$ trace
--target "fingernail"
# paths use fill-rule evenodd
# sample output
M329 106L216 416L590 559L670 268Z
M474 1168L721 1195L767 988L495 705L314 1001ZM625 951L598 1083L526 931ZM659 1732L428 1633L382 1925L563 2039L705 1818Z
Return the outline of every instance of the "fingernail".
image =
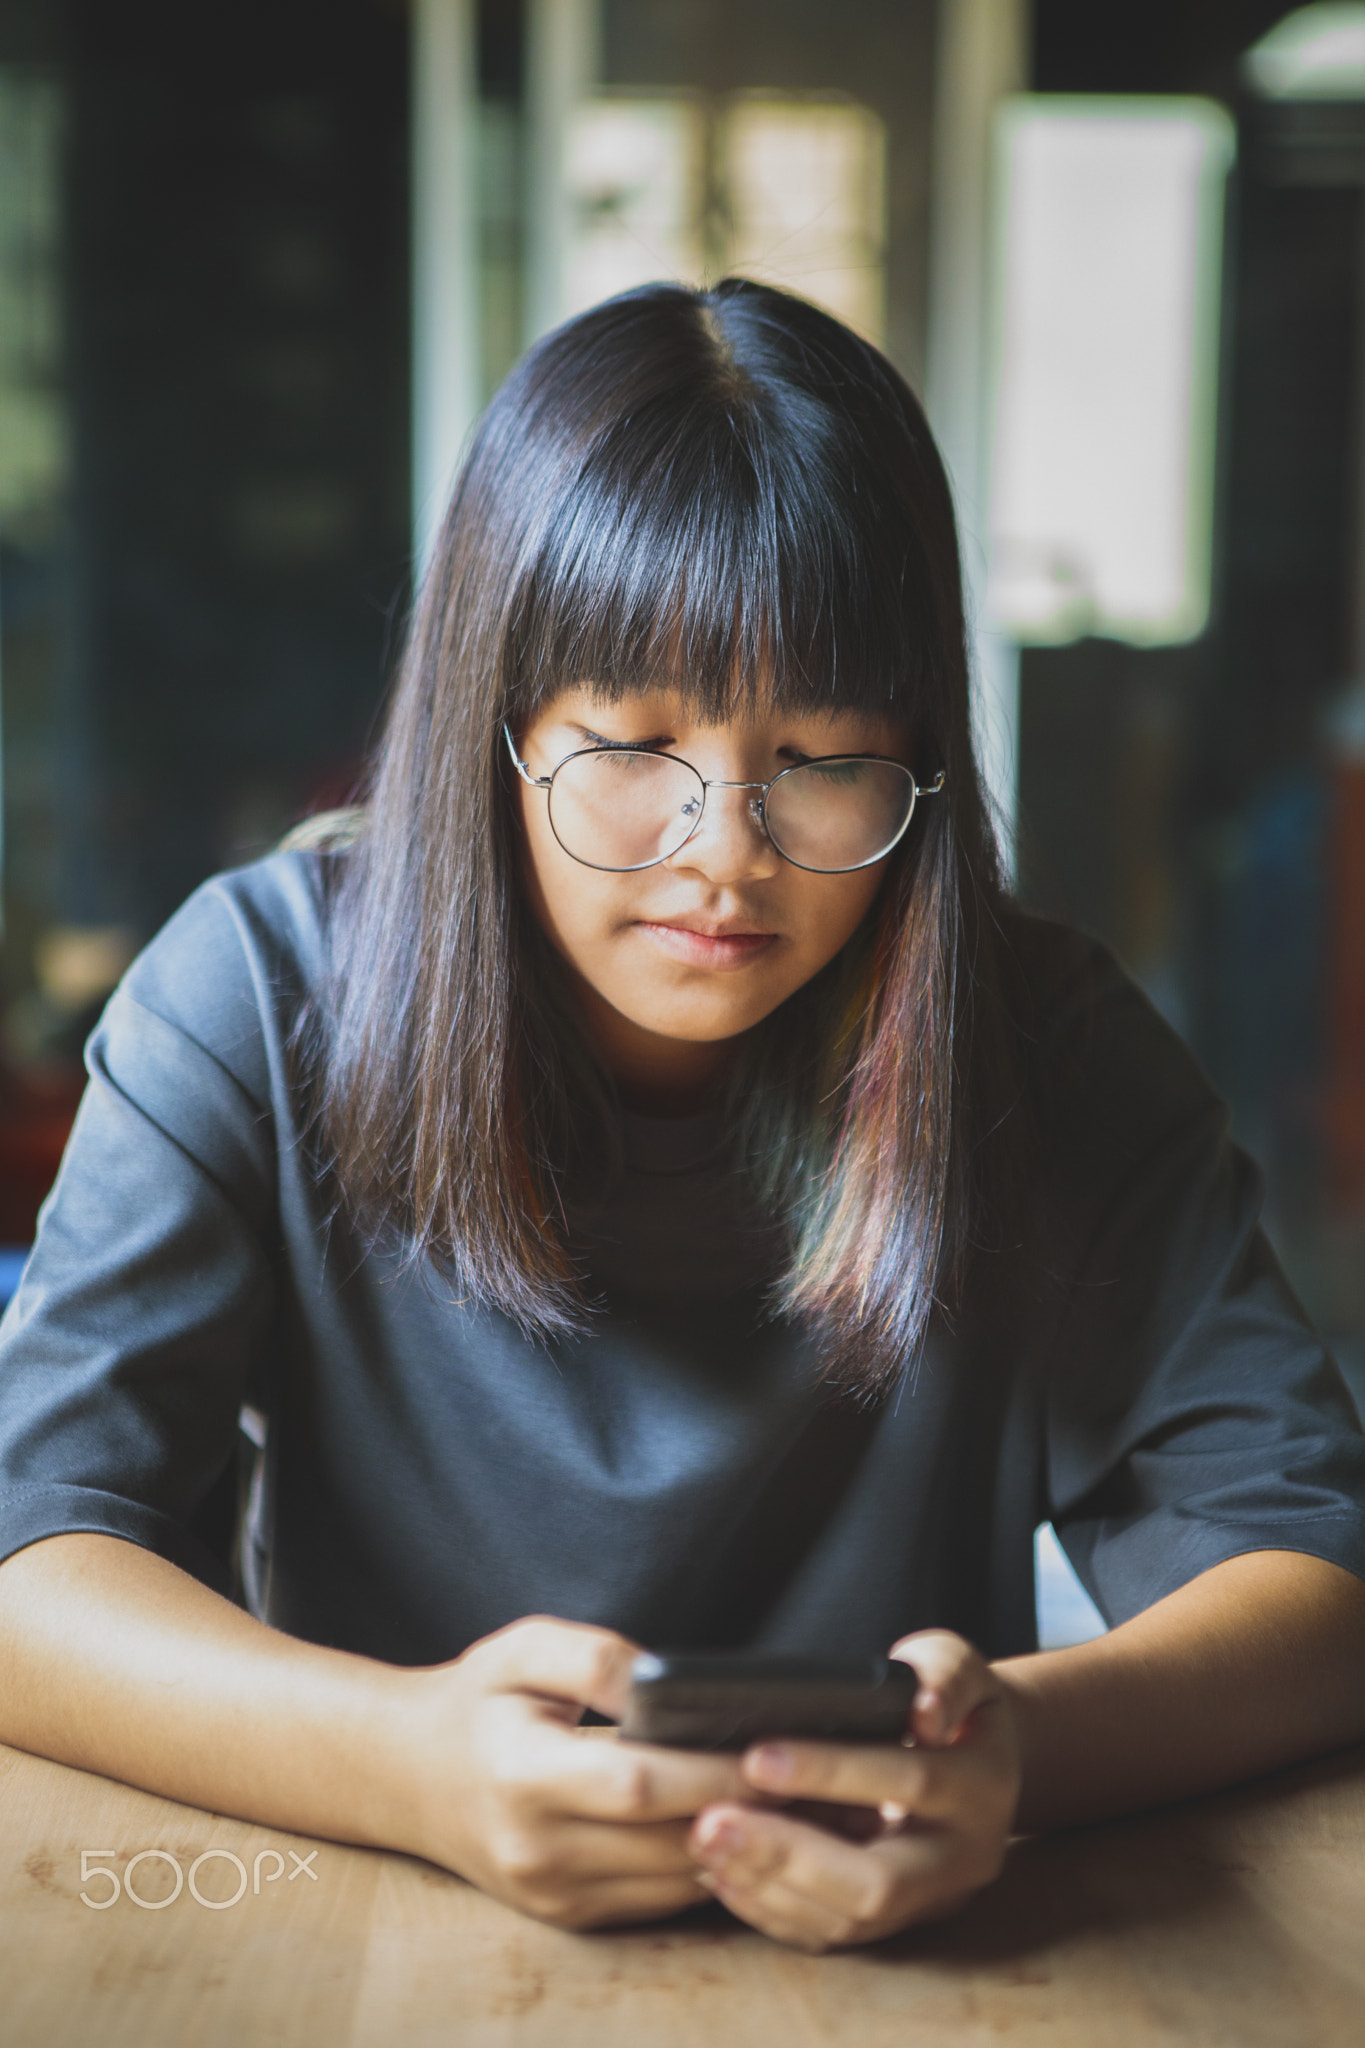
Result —
M922 1688L916 1701L914 1718L930 1741L942 1740L944 1732L945 1707L941 1696L934 1690Z
M742 1850L745 1845L745 1834L741 1825L727 1816L703 1816L695 1829L695 1840L710 1860L722 1861Z
M747 1760L751 1775L758 1774L770 1785L783 1786L790 1784L796 1775L796 1760L792 1751L782 1744L766 1743L750 1750Z

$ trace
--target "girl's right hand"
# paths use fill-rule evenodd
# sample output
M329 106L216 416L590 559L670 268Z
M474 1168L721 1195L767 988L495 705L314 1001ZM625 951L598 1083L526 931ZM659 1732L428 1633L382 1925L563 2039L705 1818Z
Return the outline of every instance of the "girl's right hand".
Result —
M735 1757L695 1753L618 1740L615 1729L576 1725L585 1707L619 1719L639 1646L606 1629L539 1617L519 1621L474 1644L452 1663L412 1674L417 1723L403 1730L416 1817L405 1845L525 1912L569 1929L667 1917L709 1897L686 1845L693 1816L715 1801L756 1801Z

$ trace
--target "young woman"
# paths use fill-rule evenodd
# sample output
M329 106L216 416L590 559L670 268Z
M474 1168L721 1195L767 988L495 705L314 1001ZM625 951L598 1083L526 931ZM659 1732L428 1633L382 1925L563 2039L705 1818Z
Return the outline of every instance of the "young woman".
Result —
M672 1914L713 1893L752 1925L809 1948L868 1940L955 1906L997 1873L1009 1834L1175 1798L1365 1736L1365 1449L1341 1386L1257 1231L1258 1180L1192 1060L1097 946L1021 916L1003 896L971 751L960 578L948 490L919 407L879 354L806 304L735 280L704 294L659 286L604 305L536 346L494 402L476 437L428 573L366 810L319 848L287 851L204 887L133 967L90 1045L91 1086L0 1349L0 1736L13 1743L255 1821L423 1854L532 1912L574 1927ZM896 1654L920 1676L909 1745L764 1744L734 1759L628 1744L611 1733L637 1645ZM1036 1652L1031 1537L1051 1517L1113 1630L1084 1648ZM243 1536L233 1543L240 1415L260 1442Z

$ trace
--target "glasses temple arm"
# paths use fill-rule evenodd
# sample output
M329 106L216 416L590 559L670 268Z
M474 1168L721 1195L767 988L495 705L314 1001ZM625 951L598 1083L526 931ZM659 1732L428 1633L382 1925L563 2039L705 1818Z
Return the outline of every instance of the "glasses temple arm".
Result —
M535 776L530 770L528 764L519 757L508 724L504 721L502 730L508 750L515 768L522 780L532 787L547 788L552 778Z

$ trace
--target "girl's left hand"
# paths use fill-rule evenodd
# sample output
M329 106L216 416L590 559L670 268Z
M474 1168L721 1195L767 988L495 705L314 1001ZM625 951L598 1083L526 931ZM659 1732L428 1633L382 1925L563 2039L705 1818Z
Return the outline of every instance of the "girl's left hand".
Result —
M966 1641L951 1633L931 1631L901 1639L889 1654L913 1666L920 1680L905 1746L842 1745L820 1742L763 1742L742 1759L743 1774L756 1790L798 1802L818 1802L864 1810L861 1841L769 1808L716 1803L697 1815L688 1848L704 1871L702 1882L736 1915L780 1941L812 1951L875 1941L912 1923L947 1916L1000 1873L1019 1795L1020 1763L1013 1704L1001 1680Z

